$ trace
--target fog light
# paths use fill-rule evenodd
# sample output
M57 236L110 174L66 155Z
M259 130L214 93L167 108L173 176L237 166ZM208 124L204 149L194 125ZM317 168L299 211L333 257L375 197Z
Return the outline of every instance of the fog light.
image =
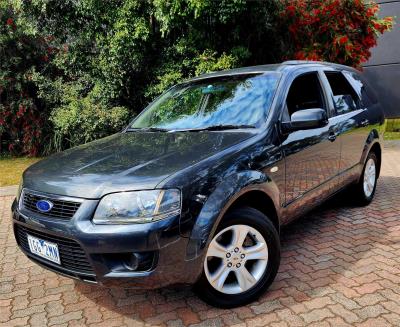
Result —
M150 270L153 266L155 258L155 253L153 252L144 252L140 253L131 253L126 256L124 261L123 262L124 267L129 270L132 271L145 271Z
M133 271L137 270L137 269L139 265L139 256L137 253L133 253L129 255L129 256L125 263L124 261L124 266L129 270Z

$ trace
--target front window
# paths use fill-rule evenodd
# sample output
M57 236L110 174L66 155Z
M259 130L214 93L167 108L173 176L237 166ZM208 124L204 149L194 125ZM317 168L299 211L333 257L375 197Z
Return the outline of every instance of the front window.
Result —
M296 78L291 85L288 94L286 101L287 113L283 112L285 116L289 115L288 117L284 117L284 121L289 121L292 114L296 112L301 110L317 108L326 109L323 93L319 80L317 72L310 72L302 75Z
M180 84L172 88L156 100L130 124L130 129L157 128L169 130L204 129L217 126L229 128L240 127L259 127L267 117L278 83L280 75L274 72L270 72L263 74L252 74L213 78Z

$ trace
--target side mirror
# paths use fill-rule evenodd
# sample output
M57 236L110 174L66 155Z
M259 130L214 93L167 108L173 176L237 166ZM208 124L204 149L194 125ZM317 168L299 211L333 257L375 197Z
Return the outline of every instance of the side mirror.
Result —
M325 110L320 108L314 108L312 109L306 109L297 111L291 115L291 122L284 122L281 124L283 132L291 132L299 130L303 130L319 128L326 126L328 123L328 118Z

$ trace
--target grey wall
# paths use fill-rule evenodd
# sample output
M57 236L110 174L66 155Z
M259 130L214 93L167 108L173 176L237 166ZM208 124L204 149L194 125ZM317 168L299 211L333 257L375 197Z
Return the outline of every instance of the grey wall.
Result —
M386 117L389 118L396 118L400 117L400 0L396 1L377 1L380 5L380 16L396 16L396 23L392 31L386 33L379 38L377 46L371 50L372 55L369 61L364 65L364 69L366 76L379 95L384 108Z

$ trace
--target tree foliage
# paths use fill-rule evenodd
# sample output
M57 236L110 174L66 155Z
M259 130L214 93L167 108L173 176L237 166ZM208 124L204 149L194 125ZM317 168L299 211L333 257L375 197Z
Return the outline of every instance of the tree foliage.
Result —
M16 152L34 154L64 149L118 131L129 119L142 110L150 100L175 83L198 74L241 66L279 62L284 58L326 59L356 65L368 56L368 49L374 44L364 37L369 34L376 41L376 31L385 31L373 25L386 23L389 29L390 20L378 20L376 11L366 14L371 6L361 1L353 0L340 1L337 12L321 13L328 5L339 1L283 0L259 1L233 0L62 0L0 0L0 49L1 53L0 74L0 133L10 138L10 148ZM338 34L341 27L338 17L346 8L346 22L358 22L354 29L345 28ZM317 18L324 22L324 31L320 29ZM358 37L364 38L361 43L357 43ZM348 37L348 43L343 41L343 37Z
M57 50L51 63L58 74L36 72L34 76L40 99L52 106L54 112L51 116L50 122L54 128L53 142L47 142L50 151L72 146L96 138L99 133L89 133L85 137L73 127L80 124L66 124L65 115L69 111L74 118L82 115L81 120L85 119L82 108L93 102L104 111L114 107L128 108L131 117L142 110L151 99L172 85L188 77L205 72L233 68L241 65L275 61L279 58L279 41L273 35L278 4L274 1L268 2L194 0L147 1L137 0L111 1L89 0L34 0L22 3L21 17L32 24L39 35L50 36L51 46ZM126 123L128 115L123 114L119 125ZM69 134L81 135L74 138L66 137L67 129ZM65 110L74 107L72 111ZM110 128L109 132L117 130Z
M46 120L45 116L46 108L42 102L38 99L35 86L31 78L33 70L42 71L46 69L51 50L44 37L36 34L25 21L18 19L18 8L12 7L10 2L0 1L0 125L0 138L6 132L11 140L8 149L11 153L27 153L31 155L37 155L44 136L43 133L46 129Z
M378 18L377 14L379 7L375 2L360 0L315 0L311 1L301 0L286 0L281 14L284 23L288 26L288 30L293 41L292 45L293 57L299 59L318 60L336 62L347 65L357 67L368 60L371 54L369 49L376 45L377 37L393 27L393 17Z

